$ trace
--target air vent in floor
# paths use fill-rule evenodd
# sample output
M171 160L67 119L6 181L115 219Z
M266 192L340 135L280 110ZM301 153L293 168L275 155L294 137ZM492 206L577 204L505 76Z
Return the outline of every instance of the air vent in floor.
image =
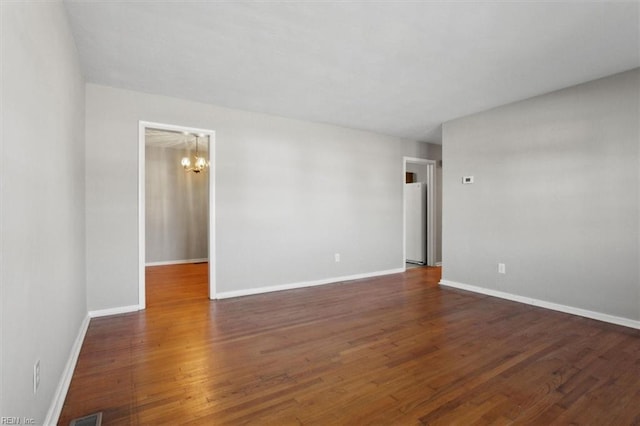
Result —
M79 418L73 419L69 424L69 426L101 426L102 422L102 412L98 412L90 415Z

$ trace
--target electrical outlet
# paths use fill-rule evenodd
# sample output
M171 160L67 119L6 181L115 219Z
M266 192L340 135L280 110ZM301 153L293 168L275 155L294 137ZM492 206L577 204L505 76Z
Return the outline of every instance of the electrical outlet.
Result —
M335 253L334 256L335 263L336 262L340 262L340 255L339 253Z
M504 263L498 263L498 273L502 274L506 274L506 267Z
M34 394L36 394L40 383L40 360L37 360L34 365L33 370L33 390Z

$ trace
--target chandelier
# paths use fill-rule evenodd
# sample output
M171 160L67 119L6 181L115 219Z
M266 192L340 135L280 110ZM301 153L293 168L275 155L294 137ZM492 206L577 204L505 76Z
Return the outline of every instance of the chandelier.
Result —
M199 173L209 167L209 163L204 156L199 156L198 151L198 147L199 137L197 134L196 137L195 154L194 156L193 167L191 159L187 156L183 157L180 163L187 172L191 171L195 173Z

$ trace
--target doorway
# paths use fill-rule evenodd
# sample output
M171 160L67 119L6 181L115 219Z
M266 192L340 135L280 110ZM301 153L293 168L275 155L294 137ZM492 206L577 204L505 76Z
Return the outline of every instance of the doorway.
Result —
M407 261L428 266L436 266L436 220L435 173L436 161L404 156L402 181L403 185L403 264L406 269ZM407 254L408 243L413 246L420 245L424 248L424 257L420 259L408 259ZM416 222L416 213L413 209L424 209L422 214L418 212L424 230L416 231L409 226L408 221ZM412 188L412 191L417 191L418 195L407 192L407 184L410 180L412 185L420 184L425 186L420 188ZM422 201L417 204L409 204L412 198L418 198ZM418 242L413 240L418 237Z
M146 274L147 266L167 268L208 263L206 275L208 282L208 297L213 300L216 294L215 275L215 132L208 130L141 121L139 125L139 308L144 309L147 303ZM190 160L183 163L183 156Z

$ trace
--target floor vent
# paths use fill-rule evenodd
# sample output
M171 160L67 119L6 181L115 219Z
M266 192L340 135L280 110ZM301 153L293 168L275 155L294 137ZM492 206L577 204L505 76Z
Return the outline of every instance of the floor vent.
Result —
M102 422L102 412L98 412L90 415L79 418L73 419L69 424L69 426L101 426Z

